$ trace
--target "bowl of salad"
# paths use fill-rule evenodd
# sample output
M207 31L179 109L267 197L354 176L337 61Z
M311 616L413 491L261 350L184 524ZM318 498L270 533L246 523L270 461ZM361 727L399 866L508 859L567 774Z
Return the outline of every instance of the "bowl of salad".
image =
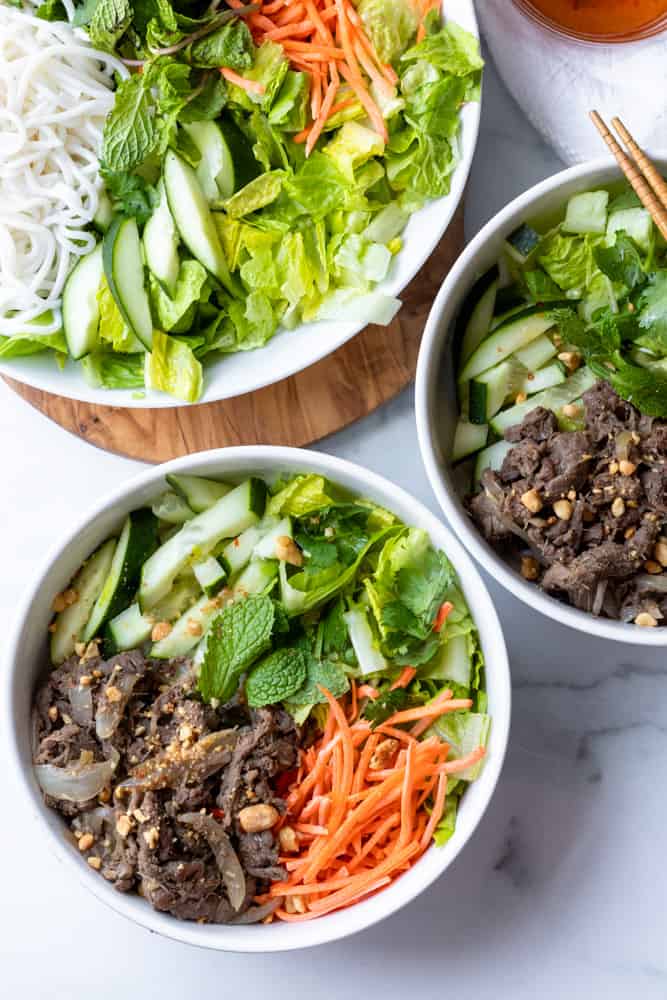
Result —
M39 18L5 8L0 15L9 44L7 58L18 60L9 98L14 122L0 194L11 206L0 305L0 372L48 392L111 406L162 407L234 397L287 377L336 350L369 323L389 324L400 310L400 294L437 246L462 197L477 137L482 66L472 0L416 4L409 0L308 0L308 4L166 2L152 17L128 4L111 14L106 1L67 4L73 26L57 21L63 10L41 7ZM23 80L18 67L47 48L52 52L52 71ZM80 112L69 108L70 93L82 94Z
M520 196L481 230L444 283L429 320L420 355L417 382L417 415L422 453L437 497L460 537L488 571L521 600L571 627L619 641L660 646L667 642L667 330L667 247L649 215L612 162L598 161L563 171Z
M321 944L365 928L404 905L447 869L481 820L500 773L509 730L511 684L502 630L486 589L465 550L435 517L403 491L365 469L325 455L283 448L251 447L204 453L149 470L89 512L51 553L21 607L7 653L5 698L10 759L19 777L24 800L68 872L112 908L149 929L184 942L222 950L273 951Z

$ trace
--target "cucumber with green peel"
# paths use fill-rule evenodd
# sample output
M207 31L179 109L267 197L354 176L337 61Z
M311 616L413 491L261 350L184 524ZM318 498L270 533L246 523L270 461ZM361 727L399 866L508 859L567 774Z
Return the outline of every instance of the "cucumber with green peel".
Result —
M150 639L156 619L152 616L142 614L138 604L135 602L106 624L103 634L103 644L104 654L107 658L126 650L139 648Z
M530 372L535 372L540 369L556 356L558 349L549 336L545 334L539 337L514 353L513 357L517 360Z
M209 202L219 199L222 195L217 179L220 174L226 187L231 177L233 181L234 171L233 162L226 142L218 124L213 121L202 121L200 122L186 123L182 126L199 151L201 158L195 172L202 189L204 195Z
M527 261L540 242L542 237L529 224L522 224L509 235L505 242L505 250L512 260L524 266Z
M655 230L652 218L649 212L642 208L630 208L611 213L609 217L606 230L607 242L614 245L617 232L624 231L637 245L644 253L649 254L653 247L655 236Z
M520 391L530 396L549 388L555 387L565 382L567 375L565 367L561 362L556 361L536 372L529 373L523 381Z
M176 525L184 523L194 517L195 513L186 502L183 497L172 491L165 491L154 503L152 507L152 511L158 519L167 523Z
M233 295L237 294L237 286L231 277L214 220L195 172L196 171L171 149L166 152L163 170L164 182L170 211L182 239L194 257Z
M494 312L496 295L498 287L499 275L498 267L496 264L477 280L466 297L457 319L455 337L460 346L458 353L460 363L463 364L487 335Z
M505 401L517 395L522 388L529 374L526 368L511 355L505 361L472 379L469 388L469 418L472 423L485 424L501 409Z
M218 592L222 587L227 575L226 571L217 559L213 556L210 556L201 562L193 565L193 572L195 577L206 595L210 596Z
M262 532L258 526L253 525L226 544L221 554L223 562L227 566L229 575L232 576L238 573L245 567L252 557L255 547L260 541L262 537Z
M491 420L491 429L499 435L503 435L506 429L522 422L525 416L535 408L541 406L555 412L567 404L577 399L596 382L596 377L585 365L559 385L545 390L532 396L524 402L502 411Z
M102 234L107 231L113 219L114 212L112 203L106 191L102 190L99 195L97 208L92 221L95 228Z
M148 654L155 659L169 659L187 654L200 642L203 635L213 620L220 613L220 604L207 595L203 595L195 604L188 608L174 624L166 637L153 643Z
M157 519L151 510L145 508L130 513L126 519L115 549L108 575L101 592L93 608L83 635L83 641L87 642L99 635L101 628L105 622L115 617L129 606L137 586L143 564L157 548Z
M456 463L485 447L488 437L488 424L475 424L462 418L458 422L455 432L451 455L451 462Z
M265 593L273 587L277 580L279 571L279 562L274 559L253 559L242 572L235 582L233 588L233 594L235 598Z
M144 281L144 265L137 224L134 218L116 217L103 238L103 256L104 272L112 295L127 325L147 350L151 351L152 343L153 325L149 300Z
M173 298L175 292L181 264L178 252L180 238L170 211L164 184L161 179L158 187L159 201L157 207L145 225L142 241L147 266L167 294Z
M500 326L480 344L464 366L459 377L463 381L474 378L503 361L512 354L521 349L553 327L555 322L550 313L541 308L531 307Z
M68 276L64 286L62 300L62 322L69 353L73 359L79 360L95 350L99 345L99 329L100 313L97 295L104 272L102 244L100 242L93 251L80 259Z
M113 558L117 540L113 537L101 545L80 569L68 588L76 594L76 601L57 614L51 636L50 649L52 663L58 665L74 653L76 643L81 640L92 610L105 584Z
M211 507L220 499L232 491L233 486L214 480L196 476L170 474L165 477L167 482L176 493L182 497L190 508L196 513L201 513Z
M514 445L510 441L500 440L480 451L476 458L473 476L473 489L476 489L481 481L482 473L487 469L494 471L499 471L503 463L505 457Z
M213 550L222 539L235 536L259 521L264 513L267 489L263 481L256 478L250 478L217 501L214 505L188 522L144 563L139 594L139 602L143 611L149 610L167 595L175 578L188 565L199 561Z
M292 526L290 518L284 518L271 527L264 533L255 547L253 553L253 558L268 559L276 559L276 543L279 538L293 538ZM263 526L260 524L260 532Z
M609 200L609 193L603 190L590 192L583 192L572 197L567 204L566 213L562 226L563 232L581 235L591 234L600 235L605 233L607 226L607 212Z
M499 288L496 297L495 310L494 317L500 320L504 316L514 313L527 307L528 303L522 286L517 282L513 282L512 284Z
M243 133L230 118L220 118L217 123L227 147L231 169L227 172L223 170L216 179L222 198L229 198L237 191L244 187L262 172L262 167L254 156L251 143Z
M171 623L180 617L187 607L191 606L201 595L201 588L194 575L188 574L175 581L171 590L151 611L149 616L155 621L165 621Z

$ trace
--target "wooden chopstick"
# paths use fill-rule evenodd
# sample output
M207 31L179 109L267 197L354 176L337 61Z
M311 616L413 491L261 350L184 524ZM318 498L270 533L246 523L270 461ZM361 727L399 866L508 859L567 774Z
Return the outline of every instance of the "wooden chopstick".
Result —
M667 186L650 160L637 144L619 119L613 119L613 124L636 159L631 158L619 144L597 111L591 111L590 117L644 206L648 210L663 236L667 240Z

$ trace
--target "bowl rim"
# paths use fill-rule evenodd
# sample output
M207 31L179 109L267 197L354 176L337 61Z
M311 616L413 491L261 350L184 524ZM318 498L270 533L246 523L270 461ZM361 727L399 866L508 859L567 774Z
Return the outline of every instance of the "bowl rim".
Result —
M506 229L510 231L519 216L530 216L532 206L542 198L573 182L585 182L598 174L610 174L609 181L595 181L602 184L623 176L613 157L601 157L557 172L521 193L489 220L469 243L444 281L430 311L422 339L417 366L415 407L419 446L429 480L446 519L460 540L489 575L521 601L547 617L571 628L602 638L633 645L655 647L667 646L667 627L658 629L641 628L632 624L597 618L591 614L571 607L548 595L535 585L525 580L497 555L472 524L438 458L435 424L431 414L431 402L440 368L440 355L444 344L446 350L451 338L451 324L444 328L441 320L451 297L456 296L466 270L490 240ZM654 158L667 165L667 153L655 153Z
M71 387L67 380L45 378L39 365L40 355L7 361L0 360L0 375L33 389L76 401L106 407L154 410L206 405L254 392L284 380L316 364L334 353L363 331L368 324L359 325L351 321L320 320L289 330L279 329L278 336L282 339L304 327L313 326L308 339L309 349L305 354L295 348L283 359L266 358L262 364L262 352L268 345L256 351L246 352L255 360L240 387L231 383L228 389L224 374L217 378L218 387L209 393L205 367L203 396L196 403L186 404L165 393L146 390L143 397L130 390L108 390L89 386L81 374ZM452 175L450 191L440 198L432 199L409 217L408 225L415 219L443 209L442 222L433 232L430 238L422 241L417 232L402 251L404 272L400 278L389 276L376 290L399 298L425 265L449 227L462 201L478 143L483 95L483 84L479 102L467 102L461 113L460 151L461 157ZM445 20L463 21L481 44L479 25L473 0L453 0L461 7L452 13L445 11ZM337 325L336 335L327 345L318 327ZM215 366L224 366L224 357L215 362ZM24 370L20 371L22 362L26 362ZM238 352L230 357L237 357L244 352ZM68 367L74 363L68 357ZM463 142L463 129L467 138Z
M258 953L288 951L332 942L374 925L414 899L449 867L478 826L493 795L503 764L510 731L511 699L510 667L502 628L493 601L472 559L442 521L414 498L387 479L346 460L308 450L267 446L246 446L195 453L149 469L127 481L86 510L64 536L52 546L21 599L9 639L3 649L4 671L0 690L3 736L9 767L21 804L44 830L51 850L74 877L107 906L144 928L185 944L223 951ZM266 935L253 927L192 924L157 912L135 894L121 894L84 864L63 835L63 826L56 813L45 806L21 749L29 720L19 720L14 703L24 690L19 651L30 624L33 604L59 562L66 560L69 547L103 515L124 514L143 492L159 493L167 473L248 475L253 468L264 471L291 468L296 472L313 471L342 482L367 495L386 498L401 517L424 528L452 560L469 602L475 606L475 619L487 658L493 649L493 680L486 683L493 692L491 741L493 748L480 777L467 792L467 811L462 808L456 834L444 848L431 848L408 873L377 895L343 911L301 924L273 924ZM107 527L99 530L97 545L108 532Z

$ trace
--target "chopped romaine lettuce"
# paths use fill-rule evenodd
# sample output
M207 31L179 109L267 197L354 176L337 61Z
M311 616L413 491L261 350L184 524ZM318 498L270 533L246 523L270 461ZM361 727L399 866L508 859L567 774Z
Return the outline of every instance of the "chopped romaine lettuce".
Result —
M153 333L152 351L146 355L145 382L147 388L163 391L187 402L195 402L201 394L203 378L201 364L196 358L191 348L184 342L155 329Z

